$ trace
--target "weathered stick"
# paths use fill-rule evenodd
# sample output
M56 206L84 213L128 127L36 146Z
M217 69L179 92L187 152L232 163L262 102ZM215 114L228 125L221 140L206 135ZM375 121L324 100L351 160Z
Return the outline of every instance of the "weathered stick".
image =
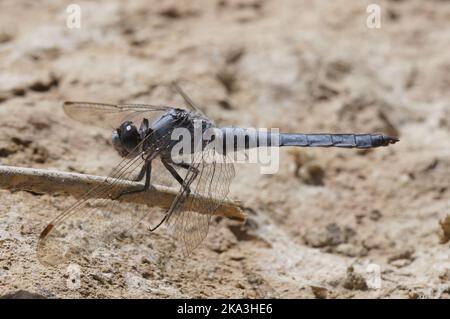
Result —
M0 188L11 190L30 191L37 193L48 194L58 194L71 195L75 197L80 197L93 187L105 185L105 177L99 176L64 172L60 171L17 167L0 165ZM145 204L149 206L155 206L167 209L169 209L179 190L158 185L153 185L153 187L144 192L123 196L118 199L120 201ZM246 219L245 215L236 203L229 201L224 201L214 213L217 215L242 221ZM143 184L135 182L123 180L115 180L115 189L119 191L123 191ZM99 196L107 196L107 194L99 194ZM199 200L206 200L200 196Z

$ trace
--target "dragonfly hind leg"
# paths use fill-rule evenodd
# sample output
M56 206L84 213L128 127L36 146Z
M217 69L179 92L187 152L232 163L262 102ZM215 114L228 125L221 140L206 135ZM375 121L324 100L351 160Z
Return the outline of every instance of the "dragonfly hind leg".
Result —
M165 167L171 174L180 184L181 186L186 187L187 194L191 193L190 187L186 185L185 186L184 180L178 173L172 165L175 165L183 168L187 170L191 170L193 172L194 176L195 177L191 180L194 180L198 174L198 169L186 163L170 163L166 160L162 160L162 162Z
M181 186L185 187L187 194L190 194L191 191L188 185L185 186L184 180L178 173L172 165L175 165L183 168L188 170L192 170L194 175L194 180L198 174L198 169L195 168L185 163L176 164L163 159L161 159L161 161L165 167L178 182L179 182ZM155 226L151 228L147 229L151 232L155 231L157 229L168 219L171 214L172 213L166 213L159 223Z

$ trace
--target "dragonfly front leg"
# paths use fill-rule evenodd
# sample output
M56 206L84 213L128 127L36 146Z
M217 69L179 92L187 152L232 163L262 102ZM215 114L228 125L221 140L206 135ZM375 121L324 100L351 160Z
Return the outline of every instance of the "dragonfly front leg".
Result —
M145 165L143 165L137 177L132 179L133 181L138 182L142 180L146 174L147 170L147 166Z
M142 180L143 176L140 175L145 175L145 182L144 186L136 189L128 190L122 192L117 196L112 199L116 200L120 198L125 195L133 194L143 192L149 189L150 187L151 171L152 167L151 164L151 160L147 161L146 161L139 174L138 177L137 181Z

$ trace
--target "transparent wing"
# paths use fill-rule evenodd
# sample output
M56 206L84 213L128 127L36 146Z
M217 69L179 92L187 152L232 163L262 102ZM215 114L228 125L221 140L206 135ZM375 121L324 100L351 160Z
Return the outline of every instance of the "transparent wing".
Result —
M212 149L196 153L184 180L184 185L181 186L179 193L168 212L167 225L170 230L172 235L176 240L184 256L188 256L204 239L207 235L211 218L214 213L227 196L231 182L235 175L234 165L229 157L218 153Z
M124 104L120 105L85 102L73 102L67 101L63 106L66 114L71 118L80 122L103 128L114 129L126 120L132 121L138 124L145 117L152 123L164 113L173 108L166 106L160 106L141 104Z
M161 218L164 211L154 207L150 208L146 205L121 203L113 199L122 191L121 182L132 179L143 166L148 155L144 152L134 158L122 160L105 179L104 183L91 189L53 220L40 235L37 252L41 263L49 265L55 265L74 260L83 263L90 257L94 257L103 254L112 254L121 243L124 237L131 237L137 226L142 222L142 231L146 229L145 220L152 224ZM165 145L159 145L160 149L164 149Z

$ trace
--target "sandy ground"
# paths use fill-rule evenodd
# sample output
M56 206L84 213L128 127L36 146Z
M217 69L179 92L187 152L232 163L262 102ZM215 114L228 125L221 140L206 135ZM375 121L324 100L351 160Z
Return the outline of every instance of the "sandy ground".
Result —
M23 290L46 297L69 298L129 297L145 298L202 297L351 298L448 298L450 294L450 252L441 223L450 212L450 1L381 1L381 29L366 28L368 1L287 0L135 1L125 6L121 1L77 1L82 10L81 29L66 28L66 6L73 1L0 1L0 164L100 174L107 174L119 159L110 146L110 132L76 123L65 116L61 106L64 100L83 100L103 102L135 102L183 106L181 99L163 86L176 79L217 124L275 128L293 132L380 132L400 136L400 144L371 151L324 149L283 149L280 153L280 171L274 175L260 175L258 165L240 164L228 197L242 201L249 219L244 225L215 217L206 240L188 259L176 253L172 241L163 228L152 234L133 234L102 259L84 256L79 289L71 289L70 281L75 274L64 267L51 268L41 265L36 258L37 236L46 224L72 202L70 198L0 190L0 296ZM381 273L381 286L376 283L378 266Z

